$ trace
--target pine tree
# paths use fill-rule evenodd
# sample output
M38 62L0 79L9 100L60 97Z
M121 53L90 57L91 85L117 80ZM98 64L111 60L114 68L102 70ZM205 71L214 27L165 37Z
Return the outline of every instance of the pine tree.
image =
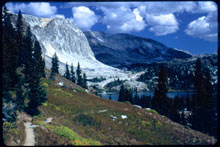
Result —
M183 125L186 125L186 121L184 111L182 108L181 115L181 122L179 122Z
M25 45L22 46L25 48L26 48L24 52L23 53L23 54L25 58L24 67L23 72L25 76L25 83L28 85L31 81L30 77L32 76L33 68L33 58L32 53L34 50L33 42L31 37L32 35L31 31L29 26L28 25L26 35L24 41L25 39Z
M59 67L58 61L59 62L57 55L56 56L56 52L53 56L52 60L52 64L50 78L52 80L54 80L55 74L59 74L59 69L58 71Z
M2 26L2 63L3 61L2 68L2 90L3 102L8 102L12 100L12 96L9 91L15 90L16 85L18 80L18 75L16 71L17 67L17 60L16 60L18 56L16 51L17 49L15 37L15 31L11 23L11 17L8 13L7 11L8 11L6 7L3 7Z
M45 69L44 71L45 65L45 61L42 57L41 55L42 55L41 49L40 45L38 41L35 41L34 46L34 51L36 55L36 59L38 63L37 66L38 64L38 69L40 73L41 78L42 77L45 77Z
M135 92L134 101L133 103L136 105L138 105L138 99L139 99L138 95L137 88L135 88Z
M15 99L16 105L16 110L20 111L20 112L24 111L25 105L25 98L26 96L23 90L24 80L21 75L20 77L19 75L18 88L16 90L16 101Z
M54 70L56 74L59 74L59 60L57 55L55 51L54 58Z
M71 64L71 68L70 72L71 76L70 74L71 80L74 84L76 81L75 73L73 68L73 64Z
M64 76L66 79L71 80L70 75L68 64L67 62L66 64L66 70Z
M154 98L153 96L152 103L153 109L154 109L160 113L160 114L164 115L168 115L168 99L167 95L168 87L167 76L167 72L165 66L161 66L159 72L158 77L158 81L157 81L158 83L156 89L154 93Z
M25 32L22 14L20 10L19 11L16 24L16 38L17 44L16 42L18 50L15 51L19 53L18 64L20 66L26 62L26 58L25 53L26 47L25 49L24 43L25 45L27 40L24 40Z
M83 86L82 87L86 89L88 89L87 81L87 77L85 73L83 73Z
M123 102L121 101L125 101L125 88L123 84L122 84L120 88L118 101Z
M43 59L42 61L41 50L41 48L37 47L35 49L34 47L31 53L30 64L32 71L32 72L29 77L30 79L28 84L28 88L29 90L28 95L29 101L28 106L25 111L29 114L32 115L36 115L40 114L40 111L38 109L39 106L43 103L47 101L46 92L43 87L43 86L40 85L40 81L42 76L42 69L40 68L42 65L41 61L42 63ZM35 42L36 46L38 46L37 43L38 42ZM32 42L31 38L30 41Z
M80 65L78 61L77 71L76 69L77 79L77 85L82 86L83 85L83 81L81 73Z
M214 110L212 90L211 79L210 73L208 68L206 68L203 72L202 69L201 60L199 59L197 59L195 67L194 84L194 93L192 99L192 114L189 118L190 123L192 124L192 128L203 132L206 133L208 133L212 135L216 135L217 134L216 130L217 126L217 122L215 114L215 110Z

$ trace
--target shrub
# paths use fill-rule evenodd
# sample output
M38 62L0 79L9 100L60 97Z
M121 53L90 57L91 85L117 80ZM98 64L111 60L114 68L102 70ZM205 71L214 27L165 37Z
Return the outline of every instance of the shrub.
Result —
M44 86L46 88L49 86L48 83L43 83L42 86Z
M86 114L82 114L78 116L75 118L75 121L85 126L90 125L90 126L94 126L96 124L94 119L93 118L93 117L85 115Z

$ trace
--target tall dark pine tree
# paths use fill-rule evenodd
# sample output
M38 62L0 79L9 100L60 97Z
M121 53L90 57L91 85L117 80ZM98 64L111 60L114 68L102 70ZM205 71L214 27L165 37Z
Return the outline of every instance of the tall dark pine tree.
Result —
M27 93L24 93L23 87L24 83L24 78L23 80L22 76L19 75L18 88L17 86L16 93L16 102L15 100L16 104L16 110L20 111L20 112L24 111L25 105L25 98Z
M18 64L20 66L26 62L25 50L26 50L24 46L25 42L26 44L26 39L24 42L25 31L24 26L23 19L20 9L19 11L16 24L16 34L17 48L18 48L17 52L19 53Z
M83 74L83 86L82 87L86 89L88 89L87 80L86 74L84 72Z
M68 64L67 62L66 64L66 70L64 76L66 79L71 80L70 75Z
M78 85L82 86L83 85L83 81L81 73L80 65L78 61L77 71L76 69L77 79L77 85Z
M212 91L211 78L210 73L208 68L207 68L203 71L202 72L201 60L199 59L197 59L195 67L194 86L194 93L192 99L192 114L189 119L190 123L192 124L192 128L211 135L217 135L217 122L215 114L213 99Z
M38 41L35 41L34 46L34 51L36 55L36 59L38 63L37 65L38 67L38 72L39 72L41 77L45 77L45 69L44 71L45 65L45 61L42 57L41 55L42 55L41 49L40 45Z
M58 71L59 67L58 61L59 62L57 55L56 56L56 52L53 56L52 61L52 65L51 70L50 79L54 80L55 74L59 74L59 69Z
M3 7L2 18L2 63L2 90L3 102L8 102L12 100L12 97L9 91L14 90L15 90L15 85L16 85L18 80L18 76L16 71L17 65L17 60L16 60L18 56L16 51L17 49L15 37L15 31L12 26L11 22L11 18L7 11L8 11L6 7Z
M139 97L138 96L137 88L135 88L135 94L133 104L138 105L138 101Z
M26 107L26 112L31 115L36 115L40 114L40 111L38 109L39 106L43 103L47 101L46 92L43 87L42 85L41 87L40 81L42 76L42 72L40 66L41 68L42 62L42 58L40 52L41 54L41 47L40 49L37 45L37 42L35 42L36 46L35 47L37 48L33 48L32 52L31 53L30 63L32 68L32 73L29 78L30 78L30 80L28 86L29 90L28 95L29 101L27 109ZM32 42L31 38L30 41Z
M31 31L29 26L28 25L26 35L24 41L25 39L25 44L22 46L26 49L23 51L23 55L25 58L24 67L23 72L25 76L25 82L27 85L31 82L30 79L31 81L30 77L32 76L33 68L33 58L32 53L34 50L33 42L31 37L32 35Z
M71 64L70 75L71 80L74 84L76 81L75 73L73 68L73 64Z
M130 101L128 102L132 103L132 91L130 89L126 88L125 87L124 97L124 101Z
M168 90L167 73L166 68L165 66L161 66L159 70L158 79L157 83L158 83L155 91L154 94L152 101L152 105L153 109L157 110L160 114L164 115L168 115L168 99L167 94Z
M122 84L120 88L118 101L125 101L125 88L123 84Z

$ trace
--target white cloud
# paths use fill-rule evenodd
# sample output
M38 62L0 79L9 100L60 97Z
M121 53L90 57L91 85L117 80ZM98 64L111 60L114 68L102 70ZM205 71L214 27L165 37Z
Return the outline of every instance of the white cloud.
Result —
M156 32L154 33L158 36L166 35L169 34L174 33L179 29L177 20L176 20L175 16L171 13L172 14L161 14L159 15L147 14L145 20L146 18L147 23L151 26L149 30L153 32Z
M57 18L60 18L65 19L65 16L60 14L57 14L51 17Z
M198 6L196 10L194 11L198 13L206 12L210 12L217 11L217 7L216 3L211 1L206 1L208 2L198 2Z
M210 13L206 16L199 17L199 18L189 23L185 31L186 34L191 36L200 38L206 40L213 41L217 41L217 36L218 38L217 31L217 12L212 12L214 13Z
M131 10L131 9L127 7L122 6L120 7L112 8L100 7L104 14L104 16L102 20L102 23L107 25L107 30L110 32L118 33L125 32L137 32L143 30L146 26L145 22L140 14L139 10L137 9L135 9Z
M98 22L99 18L100 17L96 15L92 10L87 7L83 6L78 6L80 7L74 7L72 8L73 18L74 23L84 30L90 30L90 28Z
M21 12L37 16L44 17L50 17L55 15L57 11L57 10L56 6L51 6L50 3L42 2L41 3L37 2L32 2L34 3L28 3L30 4L24 3L7 3L6 5L10 11L17 12L20 10L21 10Z

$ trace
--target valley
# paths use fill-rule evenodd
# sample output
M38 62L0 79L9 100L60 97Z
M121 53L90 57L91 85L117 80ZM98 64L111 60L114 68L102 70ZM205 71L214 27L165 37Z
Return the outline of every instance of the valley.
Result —
M42 17L19 13L18 15L4 8L3 57L4 61L3 68L3 118L3 140L6 146L23 146L30 145L34 146L73 145L188 145L215 145L218 137L217 131L218 113L218 54L193 55L187 51L169 47L153 39L141 37L126 33L108 33L100 31L83 31L71 18Z

